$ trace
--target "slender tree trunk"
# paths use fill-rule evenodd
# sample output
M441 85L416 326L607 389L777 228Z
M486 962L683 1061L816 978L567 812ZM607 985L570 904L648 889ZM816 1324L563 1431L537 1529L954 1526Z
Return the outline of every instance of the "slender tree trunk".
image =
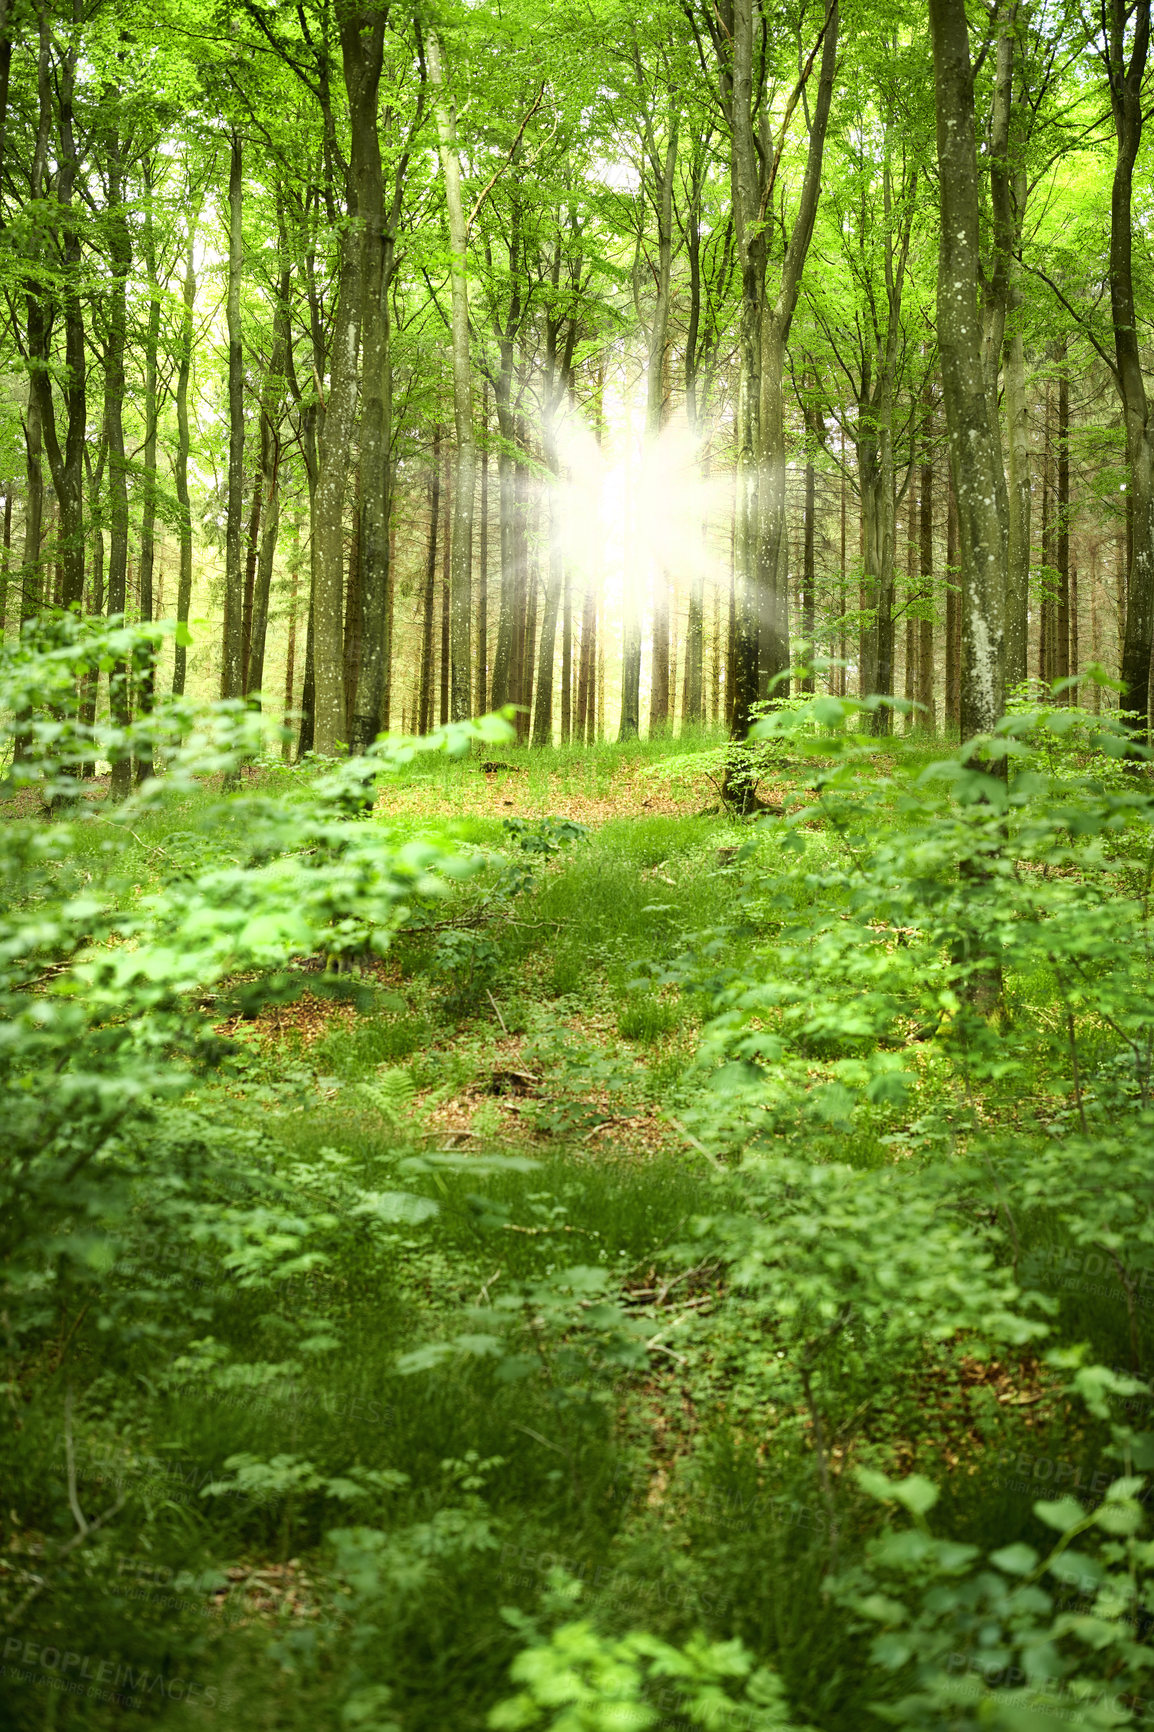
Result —
M1055 618L1055 645L1054 678L1065 680L1070 674L1070 546L1069 525L1070 503L1069 442L1069 375L1064 343L1058 382L1056 543L1057 591ZM1068 694L1064 694L1062 702L1069 702Z
M358 676L352 693L345 694L351 711L350 740L354 751L365 751L384 726L392 653L390 624L393 577L390 533L391 499L392 374L389 293L395 257L395 222L407 157L396 171L392 208L386 212L378 118L379 84L383 61L383 16L378 10L369 25L359 16L355 40L345 28L342 35L352 120L358 131L356 204L362 224L361 401L357 532L360 599L356 628L360 647Z
M151 624L155 618L154 592L156 500L157 494L157 440L159 412L157 370L160 329L161 297L158 284L150 164L145 173L144 261L147 274L149 305L145 342L145 383L144 402L145 438L143 456L143 494L140 551L140 616L142 624ZM141 713L150 713L154 707L155 685L155 652L146 651L141 664L139 686ZM151 740L138 747L135 765L136 780L143 781L153 774L154 764Z
M572 731L572 688L573 624L571 571L566 560L563 571L562 624L561 708L561 743L566 746L570 743Z
M533 642L529 629L531 598L534 580L531 570L530 542L531 534L530 478L528 466L521 454L528 455L528 433L524 417L517 417L517 453L514 478L514 517L512 531L515 582L513 643L511 660L513 701L519 706L516 724L518 740L528 739L532 691L532 664Z
M952 481L947 471L946 625L945 662L945 713L947 732L960 730L961 652L961 592L958 562L957 510Z
M549 520L547 559L547 575L538 651L536 702L533 719L532 743L536 746L547 746L553 743L553 692L556 634L564 576L561 542L560 513L555 491L551 490L548 504Z
M839 611L838 648L838 666L833 687L834 694L844 698L848 692L847 677L848 642L846 620L848 600L847 547L847 482L845 440L845 408L841 415L840 438L840 551L838 605Z
M85 555L83 512L84 449L86 432L86 354L82 308L81 243L74 207L79 161L74 128L74 77L79 45L74 31L60 56L54 79L49 79L46 48L47 12L41 6L38 75L39 116L33 167L33 197L42 196L47 189L48 165L45 154L55 88L59 122L59 146L55 177L56 215L54 229L57 287L29 286L27 347L31 376L37 390L43 443L49 462L57 502L59 575L57 605L78 610L83 602ZM49 355L52 303L62 307L65 338L63 393L67 416L63 450L58 437Z
M1005 645L1004 636L1007 541L1004 476L985 378L978 299L980 259L973 83L964 0L929 0L935 75L941 228L938 292L938 331L953 477L958 506L962 576L961 632L962 636L961 723L963 738L991 731L1004 709Z
M1110 284L1117 381L1126 430L1128 473L1128 519L1131 547L1127 586L1121 676L1126 686L1125 704L1137 714L1137 730L1144 734L1148 729L1151 650L1154 636L1154 428L1151 424L1142 364L1140 328L1135 303L1132 256L1133 248L1132 199L1134 169L1142 139L1144 87L1150 40L1150 0L1110 0L1103 13L1110 25L1104 32L1117 145L1111 204ZM1126 58L1126 23L1132 17L1130 54Z
M518 700L515 670L517 630L517 566L515 520L518 507L517 498L516 469L509 447L513 436L513 418L498 398L497 412L501 443L498 453L499 542L501 581L497 632L490 692L490 706L495 711Z
M188 480L190 441L188 395L191 367L196 282L194 252L198 212L190 210L186 238L176 400L178 443L175 467L175 488L179 513L180 556L177 601L178 632L174 655L173 696L182 696L185 690L187 663L187 649L183 638L186 631L191 602L192 578L192 527Z
M221 697L229 700L242 697L244 690L243 605L243 577L241 559L243 496L244 409L243 404L244 363L242 345L240 292L244 258L242 220L243 180L243 157L241 136L234 128L231 138L228 201L228 283L227 296L229 448L225 542L225 590L222 640Z
M1103 652L1101 625L1104 599L1099 581L1097 538L1092 538L1090 544L1090 563L1089 606L1091 639L1091 660L1095 666L1102 666ZM1090 686L1089 705L1091 713L1097 716L1101 713L1101 687L1095 680Z
M524 728L527 736L534 696L536 660L538 612L540 588L540 566L539 562L541 506L540 495L536 492L533 498L529 520L529 532L526 571L527 592L526 597L524 646L522 662L522 675L524 682Z
M934 480L932 407L928 403L923 428L923 444L920 474L920 550L919 569L923 616L919 622L917 700L921 708L920 725L931 733L935 731L934 694L933 544L933 512Z
M422 611L422 635L419 686L417 705L417 730L421 735L430 732L432 723L433 661L433 640L438 528L440 509L440 428L434 428L429 503L429 529Z
M325 757L335 756L345 728L343 617L343 579L344 507L357 386L356 377L360 314L360 279L359 238L350 232L342 239L339 296L333 343L330 384L320 445L313 534L315 554L312 624L314 667L314 749Z
M439 664L440 692L439 723L444 727L450 719L451 659L451 615L452 569L451 560L452 494L451 471L446 460L443 495L442 566L440 658Z
M486 382L482 389L482 441L479 459L481 468L480 485L480 521L478 543L478 626L477 653L477 709L479 714L485 714L489 706L490 687L488 675L489 659L488 628L489 486L488 423L488 386Z
M5 487L3 522L3 551L0 560L0 645L2 645L7 623L10 570L11 529L12 511L12 485L8 482ZM0 51L2 51L2 41L0 41Z
M285 676L285 690L283 714L283 754L285 762L289 761L291 750L290 723L294 708L299 576L301 552L300 545L300 522L298 516L294 521L294 538L290 566L290 585Z
M802 692L813 693L816 689L812 664L816 649L815 640L815 594L816 578L815 555L815 514L816 498L815 471L812 449L807 450L804 485L804 508L801 635L806 647L802 652L810 667L801 683Z
M245 544L245 555L242 591L241 626L241 690L246 695L250 689L249 672L257 562L259 553L262 498L262 465L259 461L252 480L251 500Z
M1056 600L1053 589L1056 565L1053 534L1054 520L1053 508L1054 494L1052 459L1053 452L1050 384L1046 384L1042 463L1042 501L1040 549L1043 572L1039 605L1038 678L1047 686L1054 680L1054 621Z
M283 215L278 209L278 234L280 262L272 351L262 388L260 412L260 488L262 504L262 526L252 609L250 637L246 657L246 695L255 702L262 692L273 567L280 524L280 498L279 475L281 455L280 416L286 381L287 351L291 338L290 311L291 267Z
M691 569L688 590L682 714L682 728L700 726L704 719L704 577L708 553L709 539L708 506L702 520L700 556ZM709 473L709 459L707 453L702 460L702 480L708 487Z
M915 703L917 692L917 651L919 622L916 611L920 601L918 578L919 554L919 521L917 491L915 484L916 468L911 460L908 481L906 539L906 586L907 590L906 611L904 686L903 696L908 702ZM913 732L918 723L915 712L910 710L906 718L906 732Z
M451 714L454 722L468 718L472 705L471 668L472 603L471 598L471 567L476 455L473 421L467 277L467 232L461 192L455 106L445 84L440 43L435 31L427 35L429 73L434 92L440 156L448 216L451 262L451 318L456 456L451 566Z
M362 587L360 531L361 515L359 497L354 501L348 544L348 554L345 572L343 643L343 688L346 706L345 737L351 740L354 721L353 711L361 661ZM359 476L357 490L359 495Z
M21 625L35 618L43 606L43 577L40 559L44 506L44 487L39 394L34 379L30 382L24 427L26 468L24 524L24 543L21 574Z
M589 743L590 689L594 664L592 654L595 611L592 592L590 588L585 594L582 615L578 668L576 721L575 736L579 743Z
M108 589L108 611L111 616L123 616L127 606L128 521L127 468L123 426L123 405L126 393L125 354L127 335L127 281L131 266L131 240L123 199L124 168L121 141L114 124L107 139L109 252L112 272L105 357L105 420L109 451L109 503L110 537ZM127 728L131 718L129 671L127 662L118 662L110 671L110 711L117 728ZM131 759L119 754L112 764L112 798L127 796L131 781Z

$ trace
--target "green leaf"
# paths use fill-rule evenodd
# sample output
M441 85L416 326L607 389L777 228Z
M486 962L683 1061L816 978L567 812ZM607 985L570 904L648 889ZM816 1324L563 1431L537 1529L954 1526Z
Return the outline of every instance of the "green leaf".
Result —
M1062 1533L1067 1532L1084 1520L1085 1513L1079 1501L1068 1495L1060 1500L1035 1502L1033 1506L1034 1513L1048 1526Z
M899 1481L891 1479L879 1471L859 1467L855 1472L858 1483L867 1494L881 1501L898 1502L916 1516L924 1515L937 1503L940 1495L938 1488L927 1478L918 1474L912 1474Z
M367 1216L382 1223L393 1224L415 1225L427 1220L439 1213L439 1205L435 1200L409 1193L387 1192L363 1194L363 1201L353 1208L352 1213L359 1216Z
M1031 1547L1019 1541L990 1554L990 1561L999 1569L1010 1574L1024 1576L1030 1574L1038 1562L1038 1553Z

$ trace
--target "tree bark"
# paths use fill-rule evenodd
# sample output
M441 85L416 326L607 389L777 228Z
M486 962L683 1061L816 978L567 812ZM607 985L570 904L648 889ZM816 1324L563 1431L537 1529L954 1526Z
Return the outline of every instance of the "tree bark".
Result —
M932 733L935 727L934 700L933 537L934 468L933 455L933 419L932 406L928 401L922 436L923 441L919 491L920 519L919 576L923 615L919 622L918 669L916 698L921 708L920 725Z
M157 277L156 245L152 205L151 163L145 166L144 260L148 285L148 315L145 339L145 380L144 403L145 435L143 458L143 494L140 549L140 622L150 625L155 617L154 594L157 446L159 412L157 366L160 332L161 295ZM149 649L142 657L139 685L141 713L150 713L155 705L155 653ZM151 741L142 743L136 754L135 771L138 782L147 779L155 771Z
M347 85L358 94L350 122L358 128L356 205L362 224L361 399L358 544L360 577L360 660L352 711L351 744L354 751L365 751L382 729L387 702L391 657L389 623L392 574L390 534L392 399L391 331L388 294L394 268L396 223L408 157L406 150L398 164L391 207L386 211L377 108L383 57L384 13L376 12L370 29L356 16L357 31L341 27Z
M251 500L245 546L241 617L241 690L246 696L250 689L249 674L256 572L260 541L260 527L263 495L262 482L262 465L259 459L252 479Z
M443 494L441 613L439 676L440 687L439 724L443 727L450 721L451 673L451 597L452 575L451 555L452 507L452 485L449 466L446 461Z
M287 351L291 338L290 309L291 267L283 215L278 210L278 234L280 265L274 321L272 350L262 389L260 412L260 487L262 503L262 524L246 668L246 696L258 701L262 693L272 575L280 523L280 495L279 476L281 456L280 419L286 381Z
M423 596L421 653L416 732L427 735L432 726L432 699L434 603L440 499L440 427L434 429L429 499L429 528Z
M1069 374L1064 340L1058 382L1056 531L1057 594L1055 611L1054 664L1054 679L1065 680L1070 674L1070 540L1069 527L1070 499L1069 438ZM1069 703L1068 694L1063 694L1062 703Z
M1004 710L1004 635L1007 540L1004 479L984 371L979 306L980 253L973 82L964 0L930 0L937 120L937 148L941 201L941 231L937 307L942 373L953 477L958 509L961 563L961 725L963 738L991 731Z
M451 262L451 318L456 456L451 564L451 715L454 722L468 718L472 708L471 659L471 569L476 453L473 422L467 275L467 231L462 201L454 103L446 88L440 43L435 32L429 31L427 42L429 74L434 90L440 156L448 216Z
M106 141L108 209L106 218L112 281L109 297L108 332L105 350L105 421L109 451L109 515L110 527L108 593L109 616L124 616L127 604L128 517L127 470L123 424L123 405L126 391L125 356L127 333L127 281L131 267L131 238L123 199L124 181L123 142L119 136L115 111ZM110 671L109 688L111 717L118 728L127 728L131 719L128 663L119 661ZM120 798L128 794L131 781L131 759L121 756L112 762L111 797ZM119 92L111 92L111 102L119 103Z
M234 128L231 135L228 195L228 276L227 299L229 444L225 544L225 588L222 638L221 695L223 699L239 699L244 693L243 618L243 579L241 556L243 497L244 408L243 401L244 365L242 347L240 291L243 266L242 202L243 198L243 154L240 133Z
M182 316L180 330L176 400L178 443L175 467L175 488L179 513L180 556L177 601L177 625L186 631L191 602L192 576L192 528L188 480L190 441L188 398L191 364L196 283L194 249L198 212L193 208L188 215L185 249ZM179 632L174 655L173 696L182 696L186 687L187 650Z
M482 441L479 459L481 468L480 489L480 519L478 544L477 710L479 714L485 714L488 708L490 687L488 679L488 546L489 524L488 386L486 382L482 388Z
M816 479L812 448L807 448L804 484L804 508L801 635L804 641L803 655L808 663L808 670L801 683L801 691L812 694L816 689L812 663L816 651L815 638L815 519Z
M74 32L61 54L55 79L58 107L59 160L56 166L57 239L61 257L59 294L65 327L65 384L66 429L63 450L58 437L49 365L49 313L46 290L39 288L29 296L28 341L29 359L39 396L42 433L57 501L61 590L59 601L64 608L79 609L83 601L85 557L83 510L84 449L87 411L85 339L82 308L81 243L73 205L80 165L74 127L74 82L79 46ZM44 82L45 58L42 51L38 67L41 132L45 126L44 105L51 113L52 91Z
M44 487L39 396L34 379L30 381L24 428L26 473L24 520L24 540L21 570L21 596L20 617L21 625L35 618L43 604L43 580L40 559L44 506Z
M1149 682L1154 616L1154 438L1143 371L1134 292L1132 206L1133 174L1143 131L1143 87L1150 41L1150 0L1109 0L1104 19L1108 26L1103 51L1109 82L1117 145L1111 197L1110 286L1117 384L1125 423L1128 471L1128 508L1132 515L1132 550L1128 573L1121 675L1126 687L1126 705L1137 713L1136 728L1144 734L1150 722ZM1133 25L1130 54L1126 55L1126 23L1132 15Z

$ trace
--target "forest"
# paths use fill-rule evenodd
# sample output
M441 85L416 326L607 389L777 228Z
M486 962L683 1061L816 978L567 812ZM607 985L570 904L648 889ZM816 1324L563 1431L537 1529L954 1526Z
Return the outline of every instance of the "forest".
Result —
M1150 0L0 0L0 1727L6 1732L857 1732L888 1724L939 1732L1095 1732L1154 1723L1154 139Z

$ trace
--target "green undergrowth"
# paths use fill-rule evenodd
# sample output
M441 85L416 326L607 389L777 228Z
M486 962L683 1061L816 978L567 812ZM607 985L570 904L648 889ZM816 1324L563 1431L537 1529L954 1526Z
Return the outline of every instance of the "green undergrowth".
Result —
M166 776L117 809L78 798L71 767L93 748L53 723L12 774L50 805L3 820L4 1358L1 1718L20 1732L46 1727L459 1728L780 1727L1121 1725L1140 1721L1149 1666L1154 1216L1149 776L1114 730L1063 709L1020 709L968 755L864 732L853 701L777 708L754 731L778 810L757 819L647 812L644 787L719 749L715 739L531 754L496 720L336 765L252 766L251 721L239 710L172 714ZM11 715L58 676L95 652L63 622L60 640L5 665ZM461 811L468 778L524 775L545 809ZM577 817L577 797L617 802L613 816ZM239 786L221 784L221 763L249 762Z

